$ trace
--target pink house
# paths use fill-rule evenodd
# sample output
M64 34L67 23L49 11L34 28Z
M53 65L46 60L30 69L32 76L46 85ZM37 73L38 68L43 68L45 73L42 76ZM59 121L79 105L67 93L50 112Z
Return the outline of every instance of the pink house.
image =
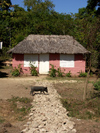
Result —
M83 71L81 72L85 72L85 60L84 55L89 53L89 51L88 51L71 36L67 35L30 35L22 41L9 51L10 52L12 52L13 56L13 67L17 67L20 63L23 70L24 74L28 74L30 73L29 69L30 67L30 63L37 67L38 72L41 74L48 74L48 72L51 66L50 64L54 65L56 69L60 67L63 72L68 73L70 70L73 75L78 75L78 72Z

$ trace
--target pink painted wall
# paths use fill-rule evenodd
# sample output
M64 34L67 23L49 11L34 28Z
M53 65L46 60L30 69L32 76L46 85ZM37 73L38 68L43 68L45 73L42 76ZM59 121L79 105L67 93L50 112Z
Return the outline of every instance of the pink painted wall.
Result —
M83 55L81 54L76 54L74 57L74 63L75 63L73 68L64 67L62 68L61 66L61 70L65 73L68 73L69 71L73 74L71 75L79 75L79 72L82 72L80 71L85 72L85 60L83 59ZM54 65L56 67L54 68L59 68L60 64L60 60L59 62L60 58L60 54L50 54L49 57L50 64ZM48 67L51 68L51 66Z
M21 68L22 68L24 74L30 74L30 70L29 67L24 67L24 54L13 54L13 68L16 67L18 67L19 64L21 64ZM39 66L37 69L38 72L39 68Z
M54 66L56 69L59 68L60 64L59 59L60 61L60 54L49 54L49 68L50 70L51 66L50 64L54 65Z
M20 63L23 68L24 60L24 54L13 54L13 67L18 67L18 66Z
M85 60L83 59L83 55L82 54L78 54L74 56L74 64L75 62L74 66L76 67L70 68L61 68L62 71L64 71L64 73L69 73L67 72L71 71L72 75L78 75L79 73L77 72L85 72ZM25 74L29 74L30 73L29 68L30 67L24 67L24 54L13 54L13 67L18 67L18 66L20 63L23 70L24 75ZM51 65L50 64L54 65L56 69L59 68L60 64L60 60L59 62L60 58L60 54L49 54L49 68L51 68ZM39 63L38 66L37 70L39 71ZM39 54L38 56L38 64L39 62Z
M81 54L77 54L75 55L74 56L74 67L70 68L61 68L63 72L64 71L66 73L68 73L69 71L73 74L71 75L79 75L79 72L82 72L80 71L85 72L85 60L83 59L83 55Z

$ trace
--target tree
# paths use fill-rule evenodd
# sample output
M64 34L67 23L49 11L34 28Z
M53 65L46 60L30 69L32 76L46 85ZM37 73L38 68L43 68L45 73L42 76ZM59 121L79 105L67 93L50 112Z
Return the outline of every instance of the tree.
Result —
M24 5L27 6L28 11L30 11L31 10L36 12L37 10L38 12L45 11L49 11L53 10L54 6L54 4L49 0L45 0L44 2L41 0L24 0Z
M100 15L100 0L88 0L88 2L87 9L90 14L93 10L96 10L96 14L99 15Z
M99 55L100 51L99 53L100 47L100 18L95 15L95 12L91 12L91 14L90 14L85 10L82 9L81 11L82 11L80 15L80 9L78 14L75 14L74 21L74 26L72 34L73 37L78 41L86 48L90 51L91 51L91 60L89 60L90 63L87 62L88 67L91 62L92 67L93 67L97 68L99 64L98 60L100 53Z
M2 45L8 47L9 45L10 40L9 42L10 38L9 40L10 34L9 36L10 33L8 29L7 29L10 25L10 18L11 18L10 14L10 10L9 9L11 5L11 1L9 0L0 0L0 41L4 41L3 42L4 45Z
M75 14L75 17L81 19L82 19L88 16L87 9L85 8L79 8L78 11L79 12Z
M12 5L11 0L0 0L0 9L1 11L6 10L8 11L11 5Z

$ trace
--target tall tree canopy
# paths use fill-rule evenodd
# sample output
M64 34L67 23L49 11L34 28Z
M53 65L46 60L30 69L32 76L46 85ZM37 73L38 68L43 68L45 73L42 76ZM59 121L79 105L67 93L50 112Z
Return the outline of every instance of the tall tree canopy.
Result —
M1 11L5 10L9 10L9 7L12 5L11 0L0 0L0 9Z
M100 15L100 0L88 0L88 3L87 8L89 13L94 10L96 10L96 14L99 15Z
M29 10L36 11L40 11L38 12L43 11L49 11L53 10L54 6L54 4L49 0L45 0L43 3L43 0L24 0L24 5L27 6L28 11Z

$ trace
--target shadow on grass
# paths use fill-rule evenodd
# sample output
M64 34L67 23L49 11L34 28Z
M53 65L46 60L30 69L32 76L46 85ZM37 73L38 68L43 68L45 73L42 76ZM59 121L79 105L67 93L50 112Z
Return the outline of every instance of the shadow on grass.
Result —
M4 63L3 64L4 60L0 60L0 69L3 69Z
M0 78L5 78L9 76L8 73L7 73L3 71L2 70L5 69L6 66L5 66L4 62L8 60L7 59L3 60L0 60L0 69L3 69L1 70L0 70Z
M5 72L1 72L0 70L0 78L4 78L8 77L8 74Z

